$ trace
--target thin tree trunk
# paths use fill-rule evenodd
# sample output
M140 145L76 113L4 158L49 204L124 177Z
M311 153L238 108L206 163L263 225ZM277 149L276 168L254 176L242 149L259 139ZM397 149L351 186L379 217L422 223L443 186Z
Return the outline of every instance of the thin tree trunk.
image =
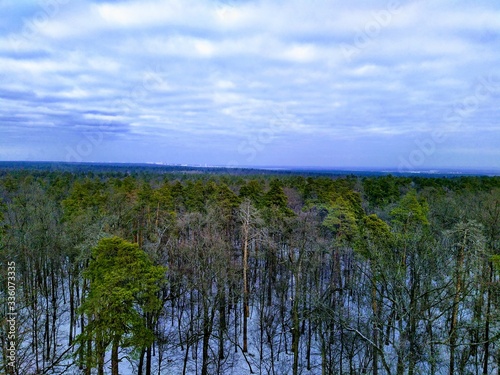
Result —
M408 335L409 347L409 353L408 375L414 375L414 373L416 362L416 348L417 322L417 304L418 286L419 282L418 277L415 270L415 264L416 260L412 256L411 275L410 303L409 320L409 331Z
M209 345L209 341L211 333L211 324L209 316L208 306L206 306L206 302L201 302L204 304L203 309L203 328L202 363L202 368L201 375L208 375L208 365L209 357L208 353Z
M372 307L373 317L374 321L372 326L373 332L373 336L372 336L374 344L378 346L378 328L379 310L377 300L377 289L374 283L372 286ZM373 375L378 375L378 348L373 348Z
M450 327L450 356L449 360L450 364L449 369L449 375L455 375L455 353L457 338L457 334L456 329L458 322L458 309L459 305L462 286L461 277L464 260L464 246L460 246L458 255L457 256L456 277L455 286L455 293L453 301L451 322ZM466 238L466 234L464 237L464 245Z
M119 339L115 337L112 344L111 361L111 371L112 375L119 375L119 358L118 354L119 346Z
M138 371L137 375L142 375L143 373L144 358L145 354L145 348L142 348L141 350L138 367Z
M307 325L308 324L307 342L306 357L307 365L307 370L310 371L311 371L311 354L312 334L312 328L311 319L308 319Z
M146 354L146 375L151 375L152 359L152 345L150 345L147 347Z
M293 320L292 325L292 342L293 364L293 375L297 375L298 373L299 348L300 330L299 318L298 313L298 309L297 294L293 303L292 316Z
M92 341L89 339L87 342L87 349L86 347L87 353L86 351L87 358L85 368L85 375L91 375L92 367L90 361L91 356L92 358ZM101 375L103 372L103 370L101 370Z
M189 356L189 352L190 348L189 341L186 345L186 351L184 357L183 368L182 375L186 375L187 365L188 360Z
M98 366L98 375L104 375L104 364L105 348L103 347L102 338L100 337L96 339L96 351ZM89 352L90 354L92 350L91 346L91 342L89 339ZM89 363L88 367L90 370L91 366ZM89 359L90 361L90 356Z
M403 319L399 318L398 323L399 332L400 336L399 341L400 339L398 351L397 371L397 375L403 375L404 373L404 362L403 357L405 352L404 348L406 339L406 332L403 331L403 327L402 320Z
M70 271L68 278L70 279L68 280L69 286L69 294L70 316L70 323L68 345L71 346L73 341L73 332L75 324L75 312L74 291L74 282Z
M243 228L243 352L247 353L248 349L248 334L247 332L248 328L249 306L248 276L247 274L248 270L248 242L249 238L248 231L249 229L247 223L244 223Z
M489 269L489 274L487 290L487 304L485 328L484 337L484 348L483 371L483 375L488 375L488 369L490 341L489 333L490 329L491 300L491 285L493 281L493 266L490 261L488 265Z
M226 318L226 292L223 288L220 298L219 313L220 320L219 325L219 352L218 355L220 363L225 357L224 342L225 337L224 336L226 332L227 327Z

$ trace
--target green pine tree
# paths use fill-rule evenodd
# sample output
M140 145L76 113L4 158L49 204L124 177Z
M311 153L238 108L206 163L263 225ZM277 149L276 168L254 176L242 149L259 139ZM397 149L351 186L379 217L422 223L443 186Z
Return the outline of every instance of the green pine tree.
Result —
M118 351L120 347L131 347L135 349L140 349L149 345L154 341L153 333L147 326L144 318L145 314L156 311L161 308L161 301L157 295L164 282L165 268L160 266L155 266L144 251L136 245L117 237L102 239L94 249L88 267L83 274L89 283L89 291L79 310L83 314L87 317L88 323L76 341L81 344L77 353L82 357L86 367L97 367L100 374L103 370L103 358L107 349L111 346L112 375L118 375Z

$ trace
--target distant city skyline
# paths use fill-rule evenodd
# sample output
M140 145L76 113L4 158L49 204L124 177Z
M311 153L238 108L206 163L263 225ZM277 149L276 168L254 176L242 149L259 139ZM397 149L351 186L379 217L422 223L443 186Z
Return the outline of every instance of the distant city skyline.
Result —
M353 169L371 168L397 170L465 169L500 170L500 3L493 1L354 1L326 0L304 1L253 0L82 1L60 0L26 1L0 1L0 160L187 164L191 165L315 167Z

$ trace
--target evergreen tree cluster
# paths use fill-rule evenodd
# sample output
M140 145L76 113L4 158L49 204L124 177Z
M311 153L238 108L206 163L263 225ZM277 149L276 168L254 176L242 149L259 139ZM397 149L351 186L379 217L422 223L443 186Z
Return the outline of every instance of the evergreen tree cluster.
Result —
M238 373L281 374L489 374L500 372L500 179L496 177L465 177L445 178L403 177L311 176L296 174L159 173L154 171L98 170L37 170L11 168L0 171L0 373L10 374L120 374L128 367L133 374L221 374ZM8 347L8 266L12 261L16 266L16 363L10 367Z

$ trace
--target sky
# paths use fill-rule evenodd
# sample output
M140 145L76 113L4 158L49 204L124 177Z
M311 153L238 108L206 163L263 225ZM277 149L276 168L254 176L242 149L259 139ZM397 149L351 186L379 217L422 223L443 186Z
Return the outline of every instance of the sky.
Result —
M0 161L124 162L232 166L308 166L333 168L419 170L464 168L500 171L500 1L402 0L172 0L160 1L0 0Z

